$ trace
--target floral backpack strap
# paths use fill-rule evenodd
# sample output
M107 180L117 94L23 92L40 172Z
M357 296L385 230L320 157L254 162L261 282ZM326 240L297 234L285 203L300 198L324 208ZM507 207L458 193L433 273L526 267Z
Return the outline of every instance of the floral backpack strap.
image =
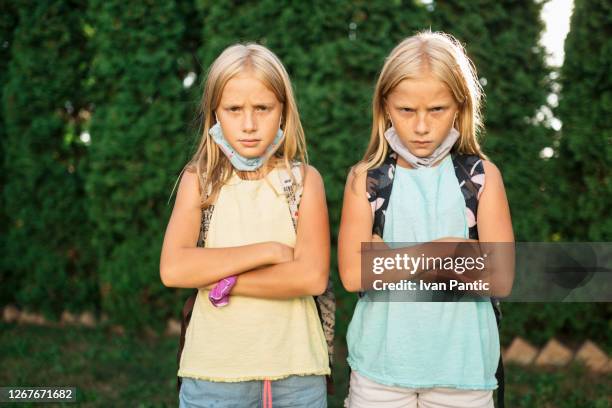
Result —
M279 168L278 172L283 191L287 198L287 201L289 208L294 229L297 233L297 226L298 210L303 190L301 167L297 162L291 163L291 173L290 175L284 167Z
M366 186L366 194L372 210L373 222L372 233L377 235L383 238L386 211L388 207L393 185L397 159L397 153L389 149L389 151L383 162L380 166L367 171Z
M373 221L372 230L372 234L375 234L382 238L383 237L386 212L388 207L393 185L396 166L398 156L393 150L389 149L387 154L383 162L380 166L368 170L366 177L366 195L371 207ZM358 293L359 297L364 297L365 293L361 291Z
M456 176L459 182L459 186L463 194L466 205L465 210L469 231L469 239L478 239L477 222L477 218L478 200L484 188L485 178L483 163L479 156L473 155L452 154L452 158Z
M452 159L456 176L466 204L465 212L469 230L469 239L478 239L477 220L478 201L485 185L485 175L483 161L478 155L466 155L454 153ZM500 354L496 376L498 383L498 387L497 396L498 402L497 406L503 408L504 404L505 379L503 362ZM502 315L500 302L498 298L491 297L491 302L498 327L500 326Z
M332 367L334 350L335 316L336 304L332 281L330 276L326 290L322 295L314 296L315 302L327 345L330 369ZM279 175L282 187L286 196L294 228L297 234L298 210L303 191L302 174L302 164L296 161L292 163L291 168L292 178L285 168L279 168ZM327 383L327 390L329 394L334 394L334 389L331 374L326 377Z
M452 153L452 159L456 176L466 205L465 210L466 218L468 225L468 235L470 239L478 239L477 219L478 207L478 201L485 185L485 177L484 166L481 158L476 155L467 155ZM498 325L502 315L499 300L495 298L491 298L494 308L496 318Z
M186 300L181 313L181 331L177 356L177 365L180 365L180 361L185 342L186 331L190 321L191 316L199 290L196 288ZM211 205L202 210L201 217L200 231L197 243L197 247L204 247L212 216L214 209L214 205ZM180 392L182 378L177 375L177 391ZM207 196L211 193L208 190Z

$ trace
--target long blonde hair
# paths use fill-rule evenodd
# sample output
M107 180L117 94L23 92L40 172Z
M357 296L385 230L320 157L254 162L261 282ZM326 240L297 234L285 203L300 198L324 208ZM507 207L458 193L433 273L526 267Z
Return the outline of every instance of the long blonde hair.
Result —
M209 130L216 122L214 111L218 108L223 90L228 81L243 72L251 72L269 88L283 105L282 120L281 126L284 132L284 138L272 158L282 161L291 176L291 162L297 160L307 164L307 158L305 138L289 77L286 70L278 57L266 47L253 43L230 45L218 56L209 69L200 106L200 113L203 119L202 134L197 150L183 170L195 171L199 180L201 199L201 207L205 208L212 204L222 185L228 181L232 174L232 165L209 134Z
M478 135L484 130L481 113L481 101L484 95L477 76L475 67L459 41L451 35L443 32L433 32L426 30L405 39L395 47L386 59L376 85L372 104L373 112L373 121L369 145L363 158L358 166L358 171L366 171L383 163L389 148L383 133L392 125L385 115L385 98L402 80L420 78L424 69L428 68L435 77L447 85L459 107L456 124L460 137L455 147L456 152L467 154L475 154L486 160L478 142Z

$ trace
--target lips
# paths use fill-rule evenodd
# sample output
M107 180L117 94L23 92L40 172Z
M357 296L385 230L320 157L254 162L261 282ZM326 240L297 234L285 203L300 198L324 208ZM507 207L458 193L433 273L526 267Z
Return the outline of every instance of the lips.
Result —
M243 146L248 147L253 147L257 145L261 140L262 139L240 139L238 140Z
M429 141L413 141L412 143L416 145L417 146L421 147L425 147L431 144L433 142Z

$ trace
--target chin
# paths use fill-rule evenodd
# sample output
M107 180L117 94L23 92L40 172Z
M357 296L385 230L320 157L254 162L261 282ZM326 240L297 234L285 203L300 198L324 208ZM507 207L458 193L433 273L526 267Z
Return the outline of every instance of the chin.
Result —
M414 149L410 149L410 152L415 156L421 158L425 158L430 156L433 152L433 150L425 148L418 148Z
M246 148L242 147L238 149L235 149L237 153L246 158L251 159L260 157L264 155L265 149L257 148Z

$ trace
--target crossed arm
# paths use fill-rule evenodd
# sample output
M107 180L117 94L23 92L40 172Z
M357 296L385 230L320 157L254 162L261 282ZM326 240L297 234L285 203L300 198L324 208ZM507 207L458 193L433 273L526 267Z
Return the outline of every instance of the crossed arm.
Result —
M501 175L496 166L490 162L484 161L486 184L479 200L477 225L481 250L488 251L498 249L503 249L492 267L495 275L491 282L491 295L504 297L510 294L514 277L514 263L513 252L507 250L508 246L495 248L495 243L513 243L514 239L509 208ZM373 220L370 205L365 195L367 172L351 171L346 181L341 221L338 240L338 260L340 277L346 290L352 292L363 291L361 264L361 242L382 242L382 238L372 235ZM424 251L431 255L432 253L442 257L455 255L453 251L453 245L428 245L424 243L419 246L400 250L410 255L413 253L417 256ZM440 278L436 273L419 270L417 274L408 277L434 280ZM431 242L458 243L475 241L459 237L446 237ZM406 275L398 275L397 280L406 278ZM444 250L449 253L437 253ZM396 249L393 253L401 252Z
M185 171L180 182L174 207L166 230L160 258L160 276L163 284L168 287L187 288L209 287L221 279L233 275L239 275L231 294L265 298L288 298L321 294L326 290L329 274L330 243L328 215L322 178L314 167L308 165L304 170L304 189L300 204L295 249L278 242L265 242L235 247L215 248L201 248L196 246L200 228L201 215L198 179L195 173Z

